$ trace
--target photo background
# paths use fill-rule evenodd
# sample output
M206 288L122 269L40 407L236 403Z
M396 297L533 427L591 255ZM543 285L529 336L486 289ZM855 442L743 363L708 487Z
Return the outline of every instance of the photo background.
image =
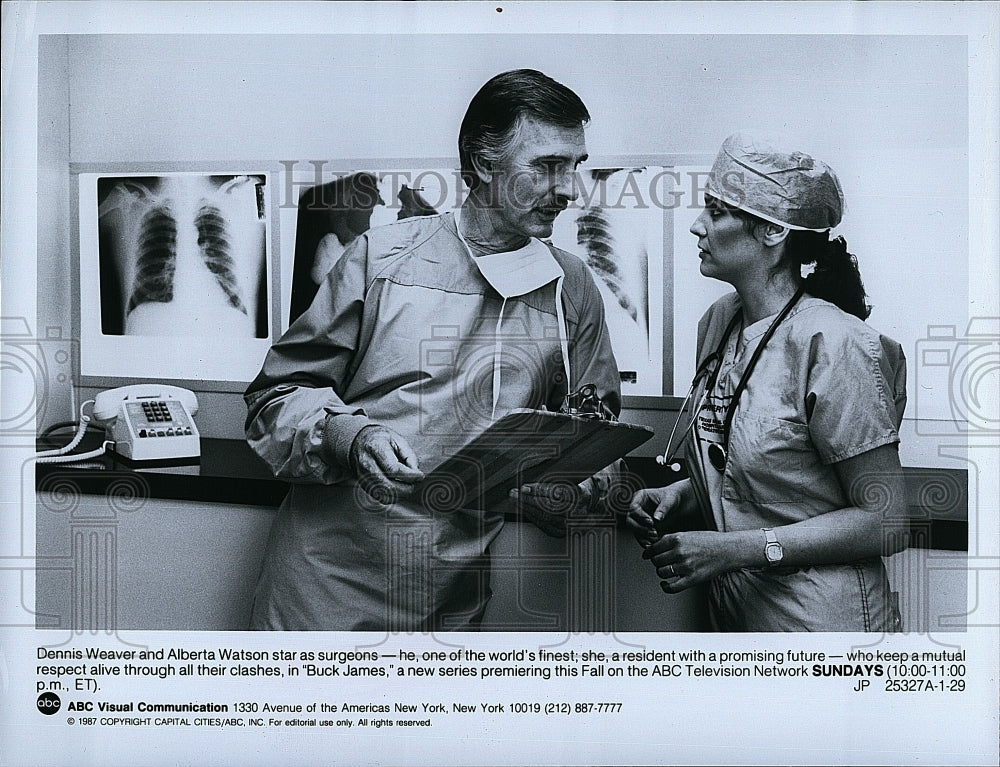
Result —
M421 129L413 140L417 157L450 155L455 116L482 81L507 66L535 65L578 89L596 115L595 88L618 116L624 104L642 104L640 113L590 126L590 152L607 151L619 135L655 153L677 138L710 154L745 115L776 124L815 125L833 153L816 153L838 168L848 190L849 217L869 220L847 239L860 255L892 253L892 270L862 269L877 305L873 323L916 353L927 336L923 307L947 331L936 344L946 350L968 340L968 317L997 315L997 25L995 4L812 3L687 5L525 4L438 9L384 4L261 5L253 18L226 5L145 4L123 14L121 4L5 5L4 160L4 313L24 317L23 329L4 338L7 350L22 338L48 352L51 396L35 405L44 423L72 416L66 370L53 364L75 344L68 329L69 157L116 155L127 162L146 155L190 161L191 149L212 158L288 148L301 157L346 156L371 137L352 105L368 110L359 72L375 80ZM917 383L909 414L929 413L925 430L907 437L910 460L970 468L972 531L968 593L977 624L964 640L976 688L961 700L868 697L805 686L676 682L669 688L670 728L590 725L585 731L556 722L542 731L494 729L487 743L455 732L459 759L483 761L748 763L996 763L996 437L960 432L946 396L923 402L924 389ZM1 668L4 748L24 763L96 763L106 754L136 765L158 752L168 759L268 764L279 750L291 764L330 758L327 744L281 731L262 741L234 731L179 739L173 729L104 733L99 740L41 717L34 708L33 667L38 631L5 628ZM4 432L2 472L11 502L3 517L4 617L30 607L35 535L30 479L22 470L35 430ZM341 754L415 763L441 763L440 744L382 737L344 742ZM185 52L186 43L158 38L172 53L121 38L118 59L95 37L84 58L63 33L198 33L208 29L223 35ZM383 58L372 33L479 32L485 45L459 58L436 40ZM213 646L251 642L242 634L127 632L122 636L81 638L116 648L123 642ZM628 698L643 723L663 705L663 689L636 685ZM703 649L784 645L787 638L700 637ZM99 109L139 119L140 129L100 138ZM352 63L338 54L346 45L313 33L318 29L356 34L363 55ZM223 397L207 399L220 433L239 420L239 409ZM638 634L626 638L637 645L690 648L691 637ZM708 298L693 287L676 313L681 322L696 319ZM861 209L845 178L845 168L872 180L862 197L879 204ZM430 69L453 87L435 90L435 110L417 97ZM4 378L4 406L32 401L23 381ZM564 648L614 647L621 637L568 637ZM922 633L887 642L894 649L935 647L935 636ZM843 637L798 637L796 647L826 650ZM105 67L121 87L117 95L101 93L97 71ZM329 646L337 637L297 637L300 646ZM218 684L170 688L181 698L195 689L212 695ZM731 714L725 735L719 736L719 700ZM289 638L254 637L259 646L288 646ZM176 518L184 525L208 509L188 509ZM578 686L583 694L605 694L607 684ZM399 691L417 697L430 691L412 683ZM233 529L227 524L216 536L233 546ZM509 643L520 647L538 638L515 635ZM231 32L265 33L234 43ZM640 39L651 32L659 42L654 51ZM288 32L294 39L275 45L274 32ZM366 118L395 108L387 100ZM754 45L757 35L773 39L770 47ZM816 36L829 37L829 46L809 45ZM261 124L261 104L276 106ZM857 158L843 167L835 152ZM539 28L564 34L531 37ZM165 535L175 520L158 520ZM728 49L721 64L710 53ZM345 97L324 101L328 89ZM547 694L516 687L528 697Z
M740 129L786 136L836 168L848 199L845 219L839 230L857 256L874 309L869 324L901 343L912 363L931 326L953 326L958 340L966 336L969 312L969 99L966 39L958 35L751 34L458 34L56 35L39 37L38 249L46 253L72 253L73 240L66 208L67 163L236 163L243 168L262 161L277 174L291 167L313 178L335 157L343 170L364 168L372 158L382 158L396 168L419 167L428 158L456 158L458 126L470 98L489 77L510 67L533 66L575 88L593 114L586 138L591 157L670 155L677 165L706 170L726 135ZM674 311L663 316L664 339L673 350L673 394L685 391L693 363L697 319L726 286L700 277L694 236L686 232L699 207L696 176L684 178L674 215L670 282ZM919 387L916 367L909 378L903 464L936 460L936 445L919 439L918 418L934 433L958 433L963 415L943 387ZM38 259L38 325L71 328L72 297L62 258ZM236 438L242 434L242 401L210 393L204 435ZM284 222L302 190L286 176L272 191ZM281 224L279 259L286 269L293 255L289 226ZM140 130L107 131L108 122L144 128ZM74 417L54 408L45 418ZM71 400L57 389L57 401Z

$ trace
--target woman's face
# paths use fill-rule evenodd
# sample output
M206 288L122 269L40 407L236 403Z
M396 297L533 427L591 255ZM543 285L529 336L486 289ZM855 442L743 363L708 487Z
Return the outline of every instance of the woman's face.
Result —
M714 198L707 196L705 207L690 228L690 232L698 238L700 270L704 276L726 281L732 284L749 275L750 270L761 265L763 254L762 245L746 222L731 212Z

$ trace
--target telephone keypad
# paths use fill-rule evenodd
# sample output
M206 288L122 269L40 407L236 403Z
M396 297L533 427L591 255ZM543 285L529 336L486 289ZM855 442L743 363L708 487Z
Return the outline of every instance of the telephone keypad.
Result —
M178 436L189 436L193 434L191 426L184 423L185 419L177 412L171 413L171 406L180 407L175 403L164 401L144 401L137 404L141 405L141 417L146 423L139 426L136 433L141 438L154 438Z
M173 420L165 401L145 401L141 403L142 405L143 413L147 420L153 422L168 422Z

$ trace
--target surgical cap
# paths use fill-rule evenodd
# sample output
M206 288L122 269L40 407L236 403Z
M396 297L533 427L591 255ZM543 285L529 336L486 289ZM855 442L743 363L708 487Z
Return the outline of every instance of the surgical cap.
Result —
M726 139L714 163L707 187L708 193L727 204L768 221L791 229L825 231L840 223L844 204L843 194L837 177L828 165L801 152L782 152L746 134L737 133Z

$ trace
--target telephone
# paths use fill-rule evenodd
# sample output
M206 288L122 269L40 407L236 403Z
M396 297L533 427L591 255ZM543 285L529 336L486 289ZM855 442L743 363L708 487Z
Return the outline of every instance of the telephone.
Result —
M108 440L114 442L113 451L134 461L192 458L200 457L200 435L193 419L198 410L198 402L194 393L183 388L162 384L139 384L107 390L97 395L93 408L93 420L105 427Z

